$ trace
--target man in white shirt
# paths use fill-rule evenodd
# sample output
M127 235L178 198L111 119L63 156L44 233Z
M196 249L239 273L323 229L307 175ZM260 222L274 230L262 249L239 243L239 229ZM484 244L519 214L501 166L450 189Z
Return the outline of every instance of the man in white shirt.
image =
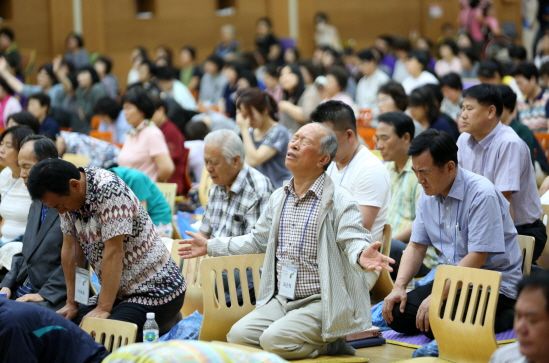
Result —
M388 171L379 159L364 146L360 144L357 134L355 117L352 109L341 101L328 101L318 106L311 114L311 120L321 123L335 132L338 142L338 149L334 160L329 165L327 172L335 184L344 187L348 191L358 204L362 217L363 226L371 232L373 240L381 240L383 228L386 221L388 207L390 200L390 179Z
M416 88L428 84L438 84L439 82L437 78L431 73L426 70L429 62L429 55L424 51L418 50L414 50L409 53L409 57L406 63L406 67L410 76L403 80L402 85L408 95Z
M388 75L378 68L378 54L370 49L367 49L357 54L360 60L359 67L360 71L363 75L357 86L356 95L356 103L359 109L370 109L374 111L374 115L378 115L376 103L379 87L388 82L390 79Z
M158 81L158 84L161 89L167 96L175 101L185 110L197 110L197 105L195 100L188 88L178 80L174 78L174 71L168 67L161 67L156 70L155 74Z

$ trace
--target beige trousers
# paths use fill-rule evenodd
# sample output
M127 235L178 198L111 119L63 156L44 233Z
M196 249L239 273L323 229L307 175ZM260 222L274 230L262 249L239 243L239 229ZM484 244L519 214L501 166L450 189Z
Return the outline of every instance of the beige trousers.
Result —
M320 295L316 295L303 299L289 302L283 297L278 295L266 304L256 309L234 324L227 336L227 341L231 343L254 345L259 345L262 349L276 354L286 359L313 358L321 354L329 342L323 341L321 336L322 328L322 306Z

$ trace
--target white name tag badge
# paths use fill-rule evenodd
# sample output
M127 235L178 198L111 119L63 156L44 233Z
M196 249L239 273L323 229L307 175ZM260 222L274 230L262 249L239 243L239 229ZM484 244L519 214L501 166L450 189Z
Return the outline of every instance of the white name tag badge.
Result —
M88 305L89 295L89 289L90 283L89 270L77 267L75 273L75 301L81 304Z
M279 292L280 295L289 299L293 300L295 297L295 292L297 277L298 269L296 266L289 264L282 264L281 278Z

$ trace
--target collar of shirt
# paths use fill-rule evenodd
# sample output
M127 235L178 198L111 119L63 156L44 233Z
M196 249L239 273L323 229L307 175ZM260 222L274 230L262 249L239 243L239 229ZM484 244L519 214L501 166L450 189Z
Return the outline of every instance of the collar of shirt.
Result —
M228 193L225 187L220 187L218 186L223 194L225 199L228 198L231 193L234 194L238 194L242 192L245 188L246 186L247 176L249 172L249 167L245 164L238 174L231 186L230 191L229 189Z
M471 136L473 135L469 135L469 139L468 142L470 147L473 148L477 145L479 145L482 149L486 149L491 143L495 137L504 126L501 122L498 122L498 123L494 129L485 137L482 140L478 142Z
M396 164L394 161L389 164L389 168L392 169L390 170L400 176L404 173L413 173L412 164L412 160L410 156L404 166L400 172L396 170Z
M307 192L304 194L303 198L299 198L295 191L294 184L294 180L293 176L292 179L284 185L284 189L286 194L290 193L294 195L298 200L304 198L312 193L314 195L320 200L324 186L324 184L326 173L322 173L309 188Z
M150 125L150 120L144 120L144 121L134 128L130 128L128 131L128 135L132 135L133 136L137 135L140 131L144 129Z
M457 173L451 188L449 192L447 197L443 197L438 194L437 199L441 204L448 197L461 201L463 201L465 194L465 186L463 172L461 168L457 166Z
M78 210L73 212L77 215L82 217L82 219L87 219L92 215L91 208L93 193L91 190L92 184L96 182L94 181L95 177L95 173L94 168L79 168L79 171L83 172L86 179L86 193L84 205Z

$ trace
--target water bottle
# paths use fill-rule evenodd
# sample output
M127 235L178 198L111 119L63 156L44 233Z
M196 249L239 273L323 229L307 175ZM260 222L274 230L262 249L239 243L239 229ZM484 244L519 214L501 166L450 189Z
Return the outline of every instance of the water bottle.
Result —
M158 340L159 336L159 329L158 325L155 320L155 313L153 312L148 312L146 315L147 320L146 321L143 328L143 342L154 342Z

